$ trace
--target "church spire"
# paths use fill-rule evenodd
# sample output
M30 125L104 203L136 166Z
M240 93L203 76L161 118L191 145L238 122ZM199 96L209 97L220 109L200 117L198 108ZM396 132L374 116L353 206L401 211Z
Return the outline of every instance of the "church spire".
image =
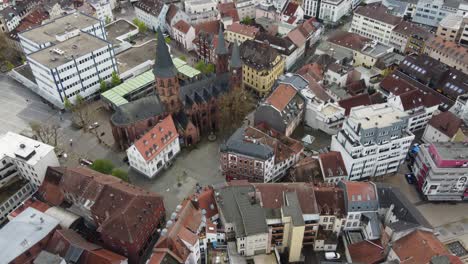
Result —
M228 53L228 51L225 45L224 34L222 30L222 26L221 25L219 26L218 41L217 46L215 51L217 55L229 54Z
M235 40L234 45L232 51L230 63L230 68L233 69L237 68L237 69L242 67L240 56L239 47L237 43L237 40Z
M156 77L166 78L176 76L177 74L177 70L174 65L171 57L164 37L160 27L159 27L157 31L157 41L156 54L155 63L153 68L153 72Z

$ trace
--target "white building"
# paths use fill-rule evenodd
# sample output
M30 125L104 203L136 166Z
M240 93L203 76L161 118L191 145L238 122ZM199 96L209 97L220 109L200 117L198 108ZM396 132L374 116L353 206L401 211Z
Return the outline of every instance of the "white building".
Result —
M375 104L377 105L361 106L352 108L349 116L343 124L343 128L339 131L337 135L332 136L331 150L341 152L350 180L358 180L376 176L382 176L391 173L395 173L405 158L414 136L407 128L409 116L404 112L386 104Z
M0 189L6 185L12 191L11 184L18 187L13 194L0 204L0 223L6 220L6 216L35 191L42 183L45 177L46 171L49 166L60 166L59 162L52 146L43 143L11 132L9 132L0 138L0 147L1 151L0 166ZM25 184L15 183L20 177L28 181Z
M464 132L466 132L466 128L463 121L450 111L446 111L432 117L425 128L422 138L423 141L427 143L438 142L446 142L463 141L465 138Z
M324 101L315 95L311 89L303 89L300 91L302 95L306 100L306 109L304 119L304 124L314 129L319 129L329 134L336 134L341 127L345 117L345 109L339 106L337 103Z
M253 0L241 0L236 2L236 8L238 12L239 18L241 20L247 17L251 18L255 18L255 7L259 1Z
M165 25L166 20L166 16L169 6L160 0L140 0L134 5L135 9L135 14L138 19L145 23L148 28L155 31L160 27Z
M95 15L98 19L102 21L106 21L108 18L111 21L115 20L114 19L112 11L111 1L107 0L87 0L88 3L92 6L95 11Z
M59 108L64 108L65 98L74 104L77 94L87 99L95 96L99 90L101 81L110 81L113 72L118 72L114 55L114 51L111 43L84 32L75 32L78 34L64 39L57 39L59 43L28 55L27 58L39 89L35 92Z
M47 237L52 235L59 224L58 220L39 211L33 208L27 208L0 230L0 245L4 249L0 251L0 258L3 263L12 263L21 262L32 255L29 251L36 252L44 247L44 245L47 241Z
M3 186L2 182L7 179L11 179L16 176L20 176L31 182L35 187L39 187L42 183L48 166L60 166L59 162L52 146L43 143L11 132L9 132L0 138L1 158L1 169L0 174L3 179L0 180L0 187ZM11 173L8 177L4 178L7 173Z
M402 18L389 14L387 7L386 7L380 3L373 3L365 6L361 6L357 8L354 12L353 18L351 26L350 31L372 39L384 44L389 44L390 42L392 30L402 21Z
M105 40L107 39L104 27L104 22L92 17L79 12L75 12L58 18L57 18L41 26L20 33L19 36L20 42L26 55L43 49L64 41L67 39L80 34L80 33L85 32Z
M21 18L16 9L11 7L7 7L1 10L0 11L0 22L1 32L10 32L14 30L20 23L21 22Z
M193 41L196 37L195 33L195 29L194 27L183 20L179 20L172 28L172 38L182 46L185 50L190 51L194 49L194 46Z
M387 98L387 103L392 106L398 109L407 113L409 117L408 122L408 130L413 132L421 129L425 128L428 122L432 117L434 113L442 102L434 95L428 93L424 93L419 90L412 90L414 91L407 92L400 95L399 96L391 95Z
M218 2L214 0L187 0L184 2L185 8L185 12L190 18L190 24L194 24L193 25L205 22L217 20L218 15L217 6Z
M414 16L412 20L415 23L423 24L428 26L437 27L440 21L445 17L450 14L456 14L458 10L461 1L455 1L433 0L418 0L416 6L416 10Z
M170 165L171 160L180 152L180 146L179 137L173 120L171 114L158 123L138 140L126 151L129 160L130 166L150 178L152 178L164 168Z
M342 17L351 11L353 1L349 0L322 0L324 1L316 0L305 0L303 3L303 8L306 15L322 19L325 23L329 23L333 24L338 22Z

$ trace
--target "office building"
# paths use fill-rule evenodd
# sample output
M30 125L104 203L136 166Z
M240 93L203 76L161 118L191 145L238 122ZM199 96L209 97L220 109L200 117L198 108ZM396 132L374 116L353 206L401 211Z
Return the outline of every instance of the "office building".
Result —
M425 145L421 145L413 166L413 172L417 180L417 187L428 200L433 201L460 201L468 199L468 153L466 143L460 142L449 142L445 143L435 142Z
M375 104L377 105L361 106L352 108L348 118L343 124L342 130L339 131L337 135L332 136L331 150L341 152L350 180L356 180L367 179L370 177L383 176L388 174L397 172L400 165L403 163L414 136L408 129L408 114L387 104Z

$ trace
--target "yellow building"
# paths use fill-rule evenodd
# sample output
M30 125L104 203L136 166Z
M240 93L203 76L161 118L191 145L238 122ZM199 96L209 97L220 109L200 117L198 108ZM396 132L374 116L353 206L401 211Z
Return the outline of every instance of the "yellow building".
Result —
M353 52L354 66L358 66L373 67L376 63L378 59L393 51L393 48L389 46L382 44L378 43L374 43L370 45L366 45L362 50L358 51L356 50Z
M253 40L258 32L259 32L259 29L255 27L242 24L238 23L240 22L236 22L226 27L225 33L225 38L228 42L232 43L236 41L240 44L247 40Z
M262 97L268 94L277 78L284 73L285 62L281 55L274 49L269 46L268 44L251 40L247 40L240 46L241 58L243 62L243 79L244 85L252 90L257 95Z

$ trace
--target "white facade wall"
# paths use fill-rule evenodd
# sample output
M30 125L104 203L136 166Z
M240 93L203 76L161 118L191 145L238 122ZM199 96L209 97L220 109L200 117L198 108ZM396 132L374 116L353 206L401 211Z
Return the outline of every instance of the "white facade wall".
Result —
M354 13L350 31L358 34L372 39L384 44L389 45L391 36L393 30L396 26L379 21Z
M241 237L236 239L237 250L240 255L245 256L251 256L260 254L264 254L268 248L268 245L270 242L268 238L268 233L262 233L260 234L252 235L245 237Z
M324 1L312 0L305 0L303 3L303 7L305 15L316 17L320 19L324 20L325 23L335 23L339 21L344 15L351 11L352 5L352 0L333 1L329 1L325 0Z
M200 248L199 241L197 240L194 245L192 245L186 241L182 239L182 241L187 247L190 252L185 262L187 264L198 264L200 260L201 256L200 252Z
M336 134L341 126L344 120L345 116L345 110L336 103L332 103L324 102L316 97L311 91L310 89L302 89L301 93L306 100L306 107L304 119L304 124L312 128L321 130L326 133L331 134ZM329 107L337 110L333 112L325 111L324 110Z
M184 2L185 7L185 11L190 18L190 24L197 24L205 22L217 20L218 13L217 8L217 1L211 0L190 0Z
M182 32L175 28L173 28L173 36L174 40L183 45L184 49L190 51L194 49L194 46L193 41L195 38L195 28L192 26L191 26L187 33Z
M416 3L416 8L414 16L412 20L415 23L423 24L428 26L437 27L440 21L445 17L450 14L456 14L458 10L458 7L455 8L444 5L444 0L419 0L417 4Z
M168 8L168 5L165 4L162 8L160 14L156 15L149 13L144 10L139 8L140 7L135 7L135 13L136 17L144 23L148 28L154 31L155 31L161 26L165 27L163 26L166 24L165 19Z
M105 22L108 17L112 22L114 19L112 11L112 7L110 1L106 1L104 0L98 3L93 3L91 4L96 11L96 17L100 20Z
M327 82L332 84L336 84L340 87L344 87L346 84L347 79L348 75L347 73L343 74L334 72L335 71L328 70L327 71L325 74L324 78Z
M18 176L18 169L14 161L14 160L7 156L4 156L0 162L0 188L1 188L11 181L14 178Z
M399 52L402 53L405 51L408 39L407 36L405 36L399 33L392 30L390 37L389 44Z
M174 140L170 143L156 156L150 161L146 161L144 158L134 145L127 149L127 158L128 156L130 166L151 179L167 166L170 161L180 152L180 143L178 138L174 138Z
M116 61L114 55L114 51L110 43L108 45L100 48L90 53L81 55L73 60L66 63L55 68L51 69L28 56L27 58L34 76L38 85L39 89L43 90L45 94L50 95L46 99L52 102L60 102L62 106L66 97L73 103L76 99L76 97L79 93L83 98L88 98L100 90L100 80L110 81L112 72L117 72Z
M408 121L408 129L413 132L424 128L432 117L434 113L438 108L438 105L430 107L424 107L424 106L409 110L405 111L410 117ZM400 97L391 95L387 100L388 104L404 112L404 108L401 101Z
M438 142L447 142L451 141L451 138L441 132L437 129L430 125L427 125L424 131L422 138L423 141L427 143Z
M257 3L258 5L258 1L254 0L243 0L241 1L237 1L236 4L236 8L238 12L239 18L241 20L247 17L251 18L255 18L255 7Z
M21 22L21 18L20 17L15 15L10 19L7 22L6 20L6 25L8 32L10 32L14 30L20 23Z

